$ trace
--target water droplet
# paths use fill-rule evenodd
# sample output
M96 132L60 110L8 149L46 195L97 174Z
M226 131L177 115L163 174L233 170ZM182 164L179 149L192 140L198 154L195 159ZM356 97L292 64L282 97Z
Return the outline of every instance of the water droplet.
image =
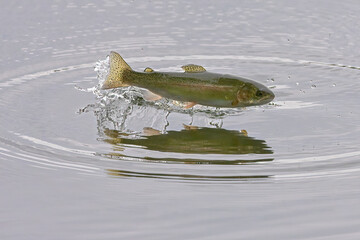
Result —
M296 85L299 86L299 82L296 82Z
M334 87L337 85L334 83L331 85Z

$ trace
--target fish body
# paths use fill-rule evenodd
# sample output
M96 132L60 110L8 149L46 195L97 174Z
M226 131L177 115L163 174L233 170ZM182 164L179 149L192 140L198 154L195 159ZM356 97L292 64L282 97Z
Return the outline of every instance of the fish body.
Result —
M110 71L102 87L103 89L107 89L128 86L135 86L149 90L150 92L146 97L152 100L156 100L162 97L184 102L189 102L190 107L196 104L217 107L242 107L265 104L274 99L274 95L268 88L261 84L251 80L240 77L225 74L211 73L206 71L203 67L196 65L187 65L182 67L186 72L159 72L155 71L150 68L146 68L144 72L137 72L132 70L117 52L110 52Z

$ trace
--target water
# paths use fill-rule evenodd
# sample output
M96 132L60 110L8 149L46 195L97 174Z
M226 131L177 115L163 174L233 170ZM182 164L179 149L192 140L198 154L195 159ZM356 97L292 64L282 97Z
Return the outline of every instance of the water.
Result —
M1 9L0 108L1 218L0 238L5 239L260 239L358 239L360 235L359 186L360 157L359 96L360 63L358 41L360 32L356 26L359 8L356 1L303 1L299 2L273 1L195 1L187 2L133 1L127 2L105 1L94 3L63 1L30 3L24 1L4 4ZM179 104L165 101L155 103L145 102L134 88L99 93L96 88L99 82L94 67L112 50L120 53L133 69L140 71L147 67L162 71L181 71L180 66L191 63L204 66L208 71L238 75L255 80L271 88L277 98L269 105L229 111L196 106L194 110L183 110Z

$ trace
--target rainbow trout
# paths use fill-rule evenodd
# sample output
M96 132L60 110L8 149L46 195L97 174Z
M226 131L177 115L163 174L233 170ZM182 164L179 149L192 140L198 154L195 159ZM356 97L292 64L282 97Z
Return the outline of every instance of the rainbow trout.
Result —
M143 72L137 72L132 70L119 54L115 52L110 52L110 71L101 89L108 89L129 86L135 86L149 90L148 92L144 94L144 99L154 101L163 97L174 100L188 103L185 108L189 108L197 104L208 106L232 108L235 107L243 107L266 104L274 99L274 94L268 88L261 84L245 78L224 74L211 73L206 71L202 66L190 64L182 67L185 72L157 72L150 68L146 68Z

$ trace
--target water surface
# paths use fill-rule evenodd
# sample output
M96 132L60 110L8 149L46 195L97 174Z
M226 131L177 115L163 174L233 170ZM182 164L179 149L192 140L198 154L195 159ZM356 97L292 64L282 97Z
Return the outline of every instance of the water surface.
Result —
M360 159L359 96L360 63L358 41L360 32L356 26L359 8L356 1L303 1L299 2L273 1L197 1L187 2L165 1L128 2L102 1L96 3L49 1L34 3L22 1L3 5L1 9L0 107L1 221L0 238L5 239L258 239L358 239L360 235L359 186ZM98 92L95 87L99 82L94 68L99 60L104 60L109 51L118 51L134 70L141 71L147 67L162 71L181 71L180 66L192 63L204 66L208 71L238 75L255 80L271 88L277 98L269 105L233 110L205 108L200 106L188 111L169 101L145 102L133 88Z

